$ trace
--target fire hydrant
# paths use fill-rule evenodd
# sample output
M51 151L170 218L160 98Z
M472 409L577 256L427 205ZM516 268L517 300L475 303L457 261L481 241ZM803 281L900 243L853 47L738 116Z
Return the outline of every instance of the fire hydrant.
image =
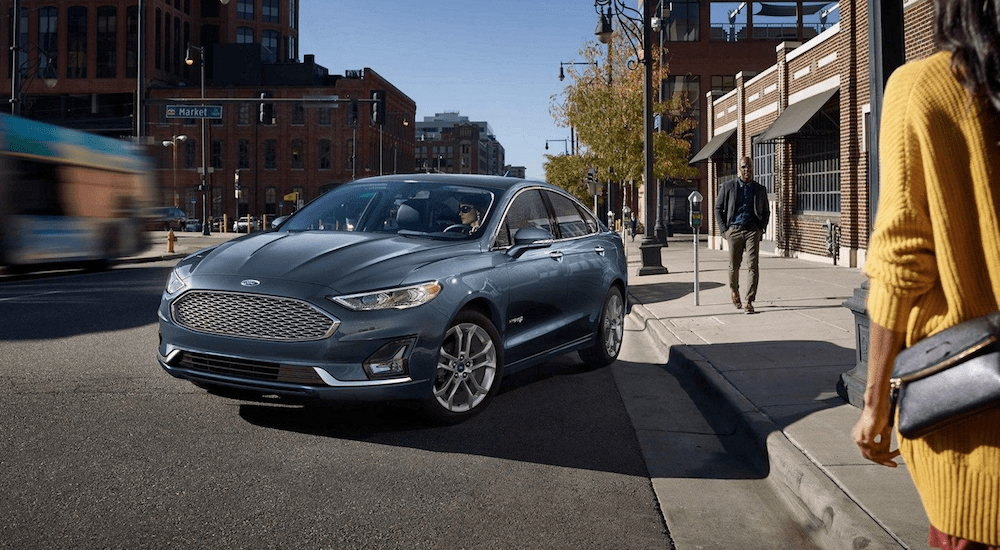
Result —
M172 229L168 231L167 238L167 253L174 253L174 243L178 240Z

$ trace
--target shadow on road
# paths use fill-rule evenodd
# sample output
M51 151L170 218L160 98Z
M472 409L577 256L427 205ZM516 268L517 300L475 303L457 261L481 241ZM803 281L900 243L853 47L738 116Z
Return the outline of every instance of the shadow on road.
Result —
M504 380L502 391L482 414L455 426L433 426L421 421L415 410L402 406L362 404L323 407L266 405L258 403L241 404L239 415L248 422L258 426L319 436L406 447L435 452L464 454L645 477L647 472L634 432L616 387L610 368L586 370L574 354L531 369L527 369Z

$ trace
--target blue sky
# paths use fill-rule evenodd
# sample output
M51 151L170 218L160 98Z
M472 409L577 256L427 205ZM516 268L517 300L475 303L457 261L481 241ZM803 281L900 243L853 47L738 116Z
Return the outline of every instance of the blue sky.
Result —
M569 139L569 129L557 127L549 112L550 96L560 93L566 82L558 81L559 63L582 59L578 51L589 41L593 41L598 18L591 0L300 0L300 56L314 53L317 62L334 74L367 67L379 73L416 102L418 121L439 112L456 111L473 121L487 121L505 150L507 164L526 166L527 178L544 179L545 140ZM554 142L548 152L559 153L564 150L564 142Z

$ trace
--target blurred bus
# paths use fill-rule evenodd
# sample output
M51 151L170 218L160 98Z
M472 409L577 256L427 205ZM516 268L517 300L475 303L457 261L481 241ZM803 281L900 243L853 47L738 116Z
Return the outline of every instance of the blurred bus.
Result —
M155 191L148 160L133 143L74 130L0 113L0 266L26 266L67 262L106 265L119 258L136 254L146 249L148 244L141 229L143 216L148 210Z

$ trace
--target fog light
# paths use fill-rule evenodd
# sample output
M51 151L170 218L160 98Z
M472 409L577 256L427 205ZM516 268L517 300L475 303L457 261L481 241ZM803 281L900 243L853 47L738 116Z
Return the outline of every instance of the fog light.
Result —
M363 366L369 378L381 378L404 375L408 372L408 357L410 348L414 341L413 338L386 344L364 361Z

